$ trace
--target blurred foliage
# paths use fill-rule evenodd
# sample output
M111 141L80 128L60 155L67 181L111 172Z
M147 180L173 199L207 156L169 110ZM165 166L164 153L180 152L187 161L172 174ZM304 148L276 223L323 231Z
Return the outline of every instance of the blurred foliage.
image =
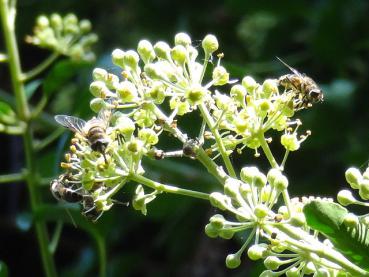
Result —
M110 53L116 47L127 49L134 47L139 39L167 40L180 31L186 31L194 38L202 39L206 33L216 33L225 56L224 62L235 78L248 74L259 80L268 77L276 77L289 72L275 57L280 57L293 67L309 75L321 85L325 93L325 102L301 113L303 128L312 130L312 135L303 145L301 151L291 154L286 166L286 172L291 181L292 195L310 195L332 196L345 185L344 170L351 165L367 165L369 158L369 113L367 107L369 100L369 28L369 2L364 0L266 1L229 0L225 1L182 1L175 4L168 0L135 1L97 0L86 1L18 0L17 29L23 68L30 69L46 56L47 52L24 44L24 39L38 14L75 12L79 17L90 19L100 39L96 47L98 60L95 66L109 68ZM94 241L87 235L95 232L106 239L109 276L258 276L264 267L249 263L236 270L227 270L223 263L228 252L238 248L235 242L212 241L204 235L203 229L213 209L201 201L182 197L160 195L161 201L154 201L145 217L131 208L117 205L96 224L84 222L72 208L72 215L79 228L69 224L64 226L55 255L58 270L62 276L95 276L98 271L98 259ZM43 93L49 96L51 102L35 126L37 135L41 138L55 130L55 125L50 115L57 113L73 114L83 117L90 115L88 87L93 67L61 60L39 81L29 84L28 91L31 102L39 99ZM27 214L28 206L25 187L19 184L1 186L0 234L0 259L6 263L11 276L23 276L30 273L34 276L41 276L41 263L35 254L37 245L26 224L32 224ZM217 189L211 179L192 160L185 164L179 160L169 164L163 161L148 164L147 171L158 180L169 183L179 183L184 187L200 187L204 190ZM37 161L42 177L55 176L58 172L58 164L70 134L63 135L52 147L45 148ZM22 167L22 156L18 139L0 136L2 146L1 172L16 171ZM67 213L52 198L46 181L43 198L51 207L39 212L50 219L50 230L54 230L56 219L64 218L69 221ZM252 152L245 151L242 156L234 156L233 160L239 168L246 164L260 163L262 168L267 169L267 164L263 157L255 160ZM0 83L10 91L8 72L0 66ZM178 123L191 130L191 118ZM4 272L5 264L0 263L0 276ZM282 160L283 149L272 149L279 153ZM127 191L119 200L129 199ZM7 94L0 90L0 95L5 99ZM179 146L168 140L174 149Z

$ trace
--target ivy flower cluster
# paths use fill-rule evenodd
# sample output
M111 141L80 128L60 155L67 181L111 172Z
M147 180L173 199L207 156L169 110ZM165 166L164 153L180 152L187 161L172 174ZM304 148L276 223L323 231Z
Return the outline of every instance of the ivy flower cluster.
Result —
M248 248L247 253L252 260L263 259L267 269L262 276L299 276L313 273L319 276L336 276L344 271L347 262L336 257L333 246L328 240L321 242L316 238L317 233L308 227L302 208L314 198L291 199L288 193L289 182L283 171L289 152L298 150L305 139L310 135L310 130L302 134L297 131L303 123L295 117L296 113L323 99L321 91L313 80L291 68L293 74L286 75L259 83L250 76L244 76L240 82L231 78L229 72L220 64L225 54L218 52L219 44L215 35L208 35L202 40L201 47L194 47L188 34L180 33L175 36L173 45L160 41L153 44L147 40L140 41L136 50L115 49L112 53L112 62L120 69L120 74L113 74L102 68L94 69L90 91L93 96L89 106L97 115L88 121L68 116L58 116L57 121L76 133L64 161L61 165L65 172L52 183L52 191L68 202L67 194L74 195L74 200L81 203L83 214L95 221L115 203L114 195L126 186L136 183L135 193L132 197L132 207L144 214L148 212L147 205L162 193L174 193L209 200L212 205L225 213L213 215L204 230L208 236L229 239L236 234L243 242L240 250L226 257L226 265L231 268L240 266L242 253ZM197 160L217 179L222 191L206 193L163 184L145 177L144 157L158 160L182 157ZM260 149L270 163L271 168L266 175L253 166L244 167L238 174L230 161L230 155L241 154L245 147L252 149L258 158ZM189 113L197 113L200 117L197 137L190 137L180 129L180 118ZM269 147L273 139L265 134L272 129L286 153L280 162L274 157ZM160 140L165 135L180 141L184 147L178 150L157 148ZM199 49L203 54L199 59Z
M34 35L25 37L27 42L37 46L51 50L62 55L69 56L72 60L83 61L91 61L95 60L95 55L91 50L91 46L96 43L98 38L96 34L91 33L91 21L84 19L79 21L75 14L68 14L63 17L56 13L49 16L44 15L38 16L34 30Z

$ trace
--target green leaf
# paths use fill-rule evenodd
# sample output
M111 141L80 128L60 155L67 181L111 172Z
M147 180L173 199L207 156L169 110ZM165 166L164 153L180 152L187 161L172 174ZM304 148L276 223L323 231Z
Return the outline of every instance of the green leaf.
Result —
M2 261L0 259L0 277L7 277L8 275L8 268L6 264Z
M0 101L0 122L5 124L10 125L15 124L17 121L16 115L15 113L9 104L5 103L7 102Z
M50 96L64 86L74 77L78 76L78 71L87 66L87 63L77 63L70 60L62 60L56 64L46 78L43 83L43 90L46 96Z
M352 262L357 265L366 270L369 270L369 229L365 224L361 223L355 228L347 228L343 222L345 217L348 214L348 210L336 203L318 200L315 200L305 205L303 210L309 227L325 235L334 245L338 249Z
M37 89L42 83L42 81L41 79L37 79L32 81L27 84L26 84L25 88L25 92L27 99L30 99L33 95Z

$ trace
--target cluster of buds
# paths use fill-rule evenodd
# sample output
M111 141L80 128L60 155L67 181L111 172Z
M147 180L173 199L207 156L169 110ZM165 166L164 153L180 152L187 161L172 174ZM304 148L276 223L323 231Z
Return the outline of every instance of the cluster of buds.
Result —
M38 46L42 48L46 48L63 55L71 57L72 60L93 61L95 56L91 49L92 44L96 43L97 39L97 35L91 32L91 21L84 19L79 21L77 17L73 14L68 14L62 18L59 14L53 14L48 17L44 15L39 16L36 21L36 25L34 28L34 35L25 37L27 42Z

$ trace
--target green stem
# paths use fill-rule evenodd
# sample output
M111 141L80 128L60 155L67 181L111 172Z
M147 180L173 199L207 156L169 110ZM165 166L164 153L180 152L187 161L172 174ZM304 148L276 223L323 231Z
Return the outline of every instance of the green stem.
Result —
M279 168L278 164L275 159L270 149L268 144L265 139L264 134L265 133L260 132L260 133L258 136L259 141L264 153L268 160L270 164L273 168Z
M131 174L133 175L128 176L129 179L141 184L142 184L158 191L188 196L201 199L208 200L209 200L209 195L205 193L179 188L174 186L166 185L160 183L152 180L140 175L135 174Z
M33 137L29 120L29 107L28 105L23 82L21 79L22 74L20 62L17 41L16 43L14 18L15 14L15 7L11 7L13 11L9 11L8 0L1 0L0 5L0 12L4 37L8 58L13 91L15 96L16 108L18 117L28 125L23 136L24 149L28 173L27 176L27 182L32 213L35 212L41 201L40 193L37 188L37 176L33 145L32 146ZM49 277L53 277L57 275L53 258L48 248L48 235L45 221L34 222L35 227L43 264L45 275Z
M201 103L199 106L202 115L205 120L206 121L209 128L213 134L216 142L218 146L219 152L221 155L228 172L231 177L235 178L237 177L235 171L227 153L226 149L224 145L221 137L213 119L210 114L205 104Z
M25 82L29 80L34 78L36 76L41 73L55 61L60 55L59 53L55 52L54 52L46 59L41 63L34 68L28 72L22 74L21 77L21 81Z
M26 175L22 172L23 173L18 173L8 174L0 175L0 183L4 183L19 182L24 180Z
M24 126L9 126L0 124L0 132L2 132L11 135L21 135L23 134L25 130Z
M65 132L65 130L61 128L59 128L57 129L45 138L34 145L35 151L39 151L46 147L55 140L61 135Z
M218 169L218 165L207 155L203 148L199 147L199 148L196 152L196 158L205 166L209 173L215 177L222 185L224 185L226 177L221 175Z
M49 245L49 249L50 253L54 254L57 248L61 234L63 228L64 222L61 220L59 220L56 225L55 229L54 234Z
M107 274L107 267L106 250L106 246L104 237L99 234L95 234L94 236L97 248L99 264L99 276L101 277L105 277Z
M205 53L204 61L201 74L199 81L200 85L202 83L204 75L205 75L205 73L209 59L211 55L207 53Z

